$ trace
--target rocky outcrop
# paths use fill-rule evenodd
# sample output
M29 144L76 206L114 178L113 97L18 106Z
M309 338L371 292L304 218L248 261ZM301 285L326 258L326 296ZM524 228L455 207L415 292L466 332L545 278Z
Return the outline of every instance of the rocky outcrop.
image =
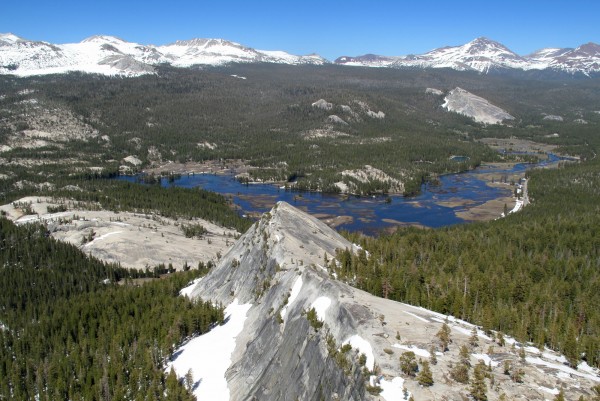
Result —
M364 379L358 361L358 354L350 352L346 357L347 362L340 364L333 356L344 340L356 334L356 324L351 308L342 300L350 295L346 285L329 279L324 263L324 257L332 258L338 248L352 248L351 244L323 223L281 201L275 208L244 234L210 274L198 283L191 292L192 297L200 297L227 305L236 299L241 303L252 303L243 331L238 337L231 365L226 376L232 400L247 399L270 400L322 399L358 400L364 398ZM329 299L331 303L322 316L325 326L315 329L304 314L319 299ZM290 293L298 282L302 290L292 300Z
M505 120L514 120L513 116L509 114L504 110L492 104L487 100L481 97L475 95L461 88L457 87L449 92L444 99L445 101L442 107L448 110L467 116L477 122L487 124L500 124Z
M471 388L450 378L452 367L464 358L459 355L461 346L468 346L470 366L481 360L487 365L494 384L487 389L488 399L497 401L503 393L507 399L549 399L563 386L575 399L581 395L589 396L591 387L600 382L599 372L583 363L576 369L566 366L564 357L547 349L539 350L529 344L520 344L506 335L500 345L492 332L485 332L466 322L424 309L372 296L336 279L337 263L334 259L335 249L347 249L363 258L369 256L321 222L284 202L280 202L245 233L208 275L183 291L187 295L231 306L244 304L243 328L235 333L235 346L224 374L228 394L201 393L204 377L194 375L198 399L261 400L408 400L411 394L417 399L466 399ZM399 358L406 352L413 352L419 361L429 359L434 351L438 363L431 366L434 386L422 387L414 376L402 374ZM196 359L201 363L213 363L209 358L204 362L201 355L190 355L185 346L175 354L173 365L182 378L188 370L177 370L177 359ZM442 353L436 334L445 322L449 325L451 344L448 351ZM507 363L512 370L521 369L523 374L516 384L504 371ZM237 314L230 319L239 321Z

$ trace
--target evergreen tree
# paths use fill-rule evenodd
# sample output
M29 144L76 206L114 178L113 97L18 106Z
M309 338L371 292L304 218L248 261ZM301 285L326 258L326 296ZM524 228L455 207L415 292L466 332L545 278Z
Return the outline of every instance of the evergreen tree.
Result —
M400 358L400 367L403 373L410 376L414 376L418 370L418 366L414 352L408 351L402 354Z
M470 388L470 394L474 400L479 401L487 401L487 387L485 383L486 372L486 368L485 364L479 363L474 367L473 377Z
M418 375L417 376L417 381L422 385L426 387L432 386L434 383L433 377L430 368L429 363L427 360L423 360L422 362L421 360L421 368Z
M442 352L446 352L448 350L448 346L451 341L450 334L450 329L447 323L447 319L446 319L439 331L436 333L436 337L439 339L442 350Z
M429 350L430 356L430 362L432 365L436 365L437 363L437 359L436 350L434 346L435 345L431 345Z
M469 367L463 363L458 363L451 369L450 373L451 377L457 382L465 384L469 382Z
M592 400L595 401L600 401L600 384L593 387L592 388Z
M479 342L477 331L477 328L475 327L474 326L471 332L471 335L469 339L469 344L474 348L478 346Z
M460 358L460 363L461 363L469 367L471 366L470 359L470 352L467 346L463 344L460 348L459 356Z

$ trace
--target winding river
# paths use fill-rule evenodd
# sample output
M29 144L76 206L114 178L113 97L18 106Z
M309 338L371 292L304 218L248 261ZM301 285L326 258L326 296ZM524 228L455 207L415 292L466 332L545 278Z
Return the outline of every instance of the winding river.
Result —
M441 176L436 184L427 183L422 186L421 194L413 197L404 197L400 195L363 197L305 192L289 191L270 184L242 184L229 175L199 174L181 176L172 183L163 177L161 184L166 187L172 185L189 188L199 187L231 197L243 214L251 215L268 211L278 201L285 201L330 223L340 229L371 234L402 224L436 227L465 223L463 219L459 218L456 213L481 205L489 201L511 195L514 187L507 185L503 187L488 185L482 175L489 174L515 174L537 166L546 166L557 163L563 158L549 153L548 158L536 164L517 164L508 169L492 165L484 165L474 170L462 173ZM136 177L122 176L118 178L134 182Z

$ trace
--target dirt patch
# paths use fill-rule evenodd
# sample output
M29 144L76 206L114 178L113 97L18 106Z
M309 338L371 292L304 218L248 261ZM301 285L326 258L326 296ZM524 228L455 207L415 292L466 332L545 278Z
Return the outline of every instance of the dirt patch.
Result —
M424 229L429 229L430 227L425 226L419 223L413 222L404 222L393 219L382 219L383 222L394 225L393 227L389 227L383 230L387 233L391 234L398 230L398 228L403 227L414 227Z
M472 205L476 202L474 201L469 199L457 198L452 198L450 199L445 201L441 201L435 202L436 204L441 206L453 208L457 207L461 207Z
M516 203L516 199L512 196L508 196L488 201L481 205L472 207L467 210L454 212L456 216L464 220L471 221L487 221L499 218L504 211L506 205L507 210L512 210Z
M322 221L330 227L334 229L342 225L354 223L354 216L345 215L337 216L332 214L322 213L317 213L315 214L310 214L314 217Z

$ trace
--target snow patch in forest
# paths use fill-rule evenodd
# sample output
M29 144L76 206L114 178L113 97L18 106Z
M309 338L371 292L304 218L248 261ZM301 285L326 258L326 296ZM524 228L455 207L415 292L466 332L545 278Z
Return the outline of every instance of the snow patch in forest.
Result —
M183 379L190 369L194 380L193 393L199 400L228 401L230 396L225 374L231 363L231 357L236 345L236 338L243 329L247 314L252 305L251 303L239 305L237 297L225 310L225 323L200 336L194 338L182 346L174 353L173 360L167 364L166 373L173 367L178 377Z

